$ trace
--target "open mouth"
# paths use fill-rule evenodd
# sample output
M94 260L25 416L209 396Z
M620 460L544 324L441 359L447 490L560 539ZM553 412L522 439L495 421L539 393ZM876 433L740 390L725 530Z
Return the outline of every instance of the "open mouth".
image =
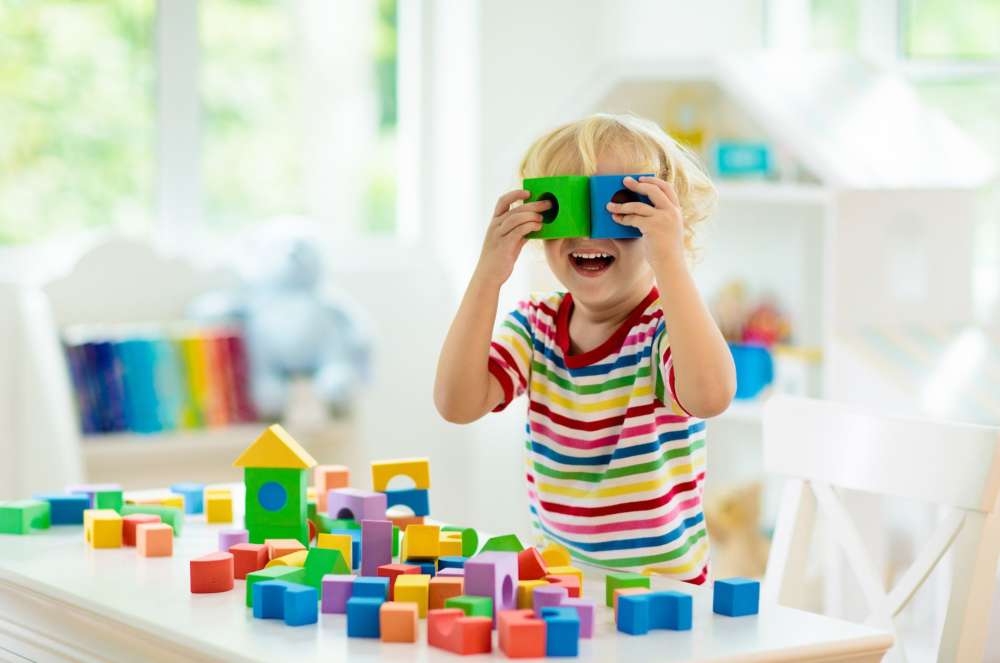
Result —
M616 257L604 252L572 252L569 257L571 263L578 272L586 276L595 276L600 274L609 269Z

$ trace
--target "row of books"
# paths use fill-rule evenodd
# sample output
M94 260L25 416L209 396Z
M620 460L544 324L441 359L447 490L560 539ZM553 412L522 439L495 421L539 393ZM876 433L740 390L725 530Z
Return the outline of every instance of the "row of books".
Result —
M130 431L146 433L217 426L254 421L256 414L250 395L248 361L244 341L239 332L231 329L195 329L183 328L95 330L91 329L66 330L64 342L83 434Z

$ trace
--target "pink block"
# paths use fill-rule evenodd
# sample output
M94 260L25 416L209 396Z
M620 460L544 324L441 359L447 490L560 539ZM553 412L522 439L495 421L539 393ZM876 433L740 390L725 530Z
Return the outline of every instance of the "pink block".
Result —
M220 551L227 552L232 546L243 543L248 543L248 530L244 529L227 528L220 531L218 535L218 545Z
M535 616L540 618L542 608L560 606L568 597L568 591L563 587L555 585L547 585L537 587L533 590L532 595L533 607Z
M436 576L440 577L445 576L443 577L451 576L464 577L465 573L464 568L449 567L437 571Z
M327 491L327 511L329 516L336 519L353 519L359 522L366 520L384 520L386 516L387 502L387 497L385 493L375 492L352 488L340 488Z
M389 520L361 520L361 575L366 576L378 576L378 567L392 563L392 548L393 526Z
M508 552L490 551L469 558L464 564L464 594L474 596L485 596L493 599L493 624L495 628L497 615L501 611L516 608L516 587L518 579L518 561L516 553Z
M321 612L346 614L346 604L352 593L354 580L356 576L352 575L330 575L323 576L322 583L322 595Z
M585 638L591 638L593 634L596 605L594 601L588 599L578 598L565 598L559 605L562 607L571 607L576 610L580 621L580 637Z

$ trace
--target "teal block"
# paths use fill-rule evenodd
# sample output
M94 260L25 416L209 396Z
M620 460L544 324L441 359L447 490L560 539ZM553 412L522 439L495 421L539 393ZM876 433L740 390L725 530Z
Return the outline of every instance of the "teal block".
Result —
M554 177L531 178L523 180L523 188L532 194L527 202L542 200L550 200L553 204L551 209L543 213L543 226L539 231L531 233L526 237L534 239L547 239L577 237L588 237L590 233L590 207L589 178L584 176L558 176Z

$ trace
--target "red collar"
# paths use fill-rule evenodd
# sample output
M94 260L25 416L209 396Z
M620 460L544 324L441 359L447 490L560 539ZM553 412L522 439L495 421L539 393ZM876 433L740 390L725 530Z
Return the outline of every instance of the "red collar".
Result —
M630 330L638 323L643 313L659 296L657 289L654 285L644 299L638 304L610 337L594 349L580 354L570 354L569 322L574 306L571 293L566 293L561 302L556 317L556 343L562 351L566 366L570 368L577 368L590 365L597 362L620 349Z

